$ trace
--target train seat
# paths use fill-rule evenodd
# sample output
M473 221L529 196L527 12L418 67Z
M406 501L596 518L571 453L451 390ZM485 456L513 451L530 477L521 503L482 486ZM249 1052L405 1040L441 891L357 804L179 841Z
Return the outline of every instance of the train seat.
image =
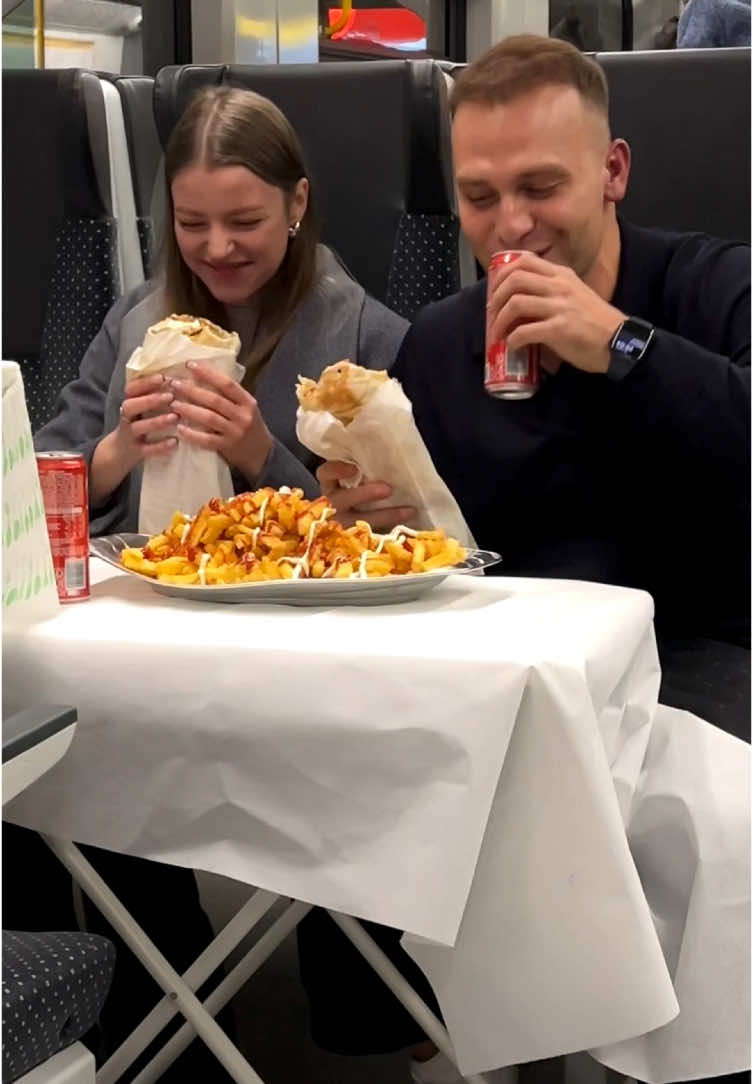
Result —
M632 169L627 194L620 211L635 224L682 231L701 231L716 236L750 242L751 158L750 48L741 48L660 50L596 54L606 74L610 92L610 111L613 136L626 138L632 149Z
M77 375L79 364L111 305L121 292L144 280L139 252L119 95L94 73L78 69L3 71L3 356L21 363L33 431L52 416L59 390Z

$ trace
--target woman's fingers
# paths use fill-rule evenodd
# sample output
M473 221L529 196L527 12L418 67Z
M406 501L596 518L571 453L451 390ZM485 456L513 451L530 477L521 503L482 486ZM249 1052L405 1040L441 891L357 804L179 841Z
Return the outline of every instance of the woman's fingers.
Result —
M215 433L201 431L192 428L188 425L178 424L177 431L180 440L210 451L218 451L223 438L219 435Z
M131 423L142 415L156 411L164 411L174 400L173 392L161 392L125 398L121 408L121 417L127 422Z
M144 376L128 381L125 388L124 395L125 399L137 398L157 392L167 390L164 376L160 373L152 376Z
M137 441L142 440L148 437L153 437L161 431L166 430L175 425L178 420L178 416L173 413L156 415L152 417L138 420L131 424L131 430L134 437Z
M246 402L238 403L219 391L210 389L188 381L174 381L170 383L176 395L175 409L180 409L184 406L196 406L232 421L236 420Z
M163 455L172 452L176 449L178 442L176 438L172 437L164 440L150 443L143 443L141 447L144 458Z
M234 426L234 419L229 418L211 408L199 406L183 401L172 403L172 409L179 415L181 422L200 426L212 432L224 435L230 433Z
M237 405L243 405L249 399L254 398L235 380L229 376L197 362L188 362L187 367L191 372L194 378L208 385L226 399ZM181 384L177 380L174 384Z

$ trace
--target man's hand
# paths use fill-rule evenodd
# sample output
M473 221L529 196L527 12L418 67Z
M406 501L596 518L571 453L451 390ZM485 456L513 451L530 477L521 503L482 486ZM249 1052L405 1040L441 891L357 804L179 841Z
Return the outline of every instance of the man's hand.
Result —
M351 488L346 488L341 485L342 480L353 477L357 473L355 466L339 461L329 461L322 464L317 471L317 478L321 487L322 494L327 497L337 510L337 520L346 526L352 526L358 519L365 520L374 528L391 528L398 524L407 524L416 513L416 509L411 507L392 507L375 510L366 510L362 506L377 501L389 498L391 494L391 486L379 481L362 484Z
M506 340L511 349L539 343L557 356L577 368L589 372L606 373L610 359L609 344L619 326L626 318L625 314L601 298L570 269L553 263L531 253L524 253L518 259L496 271L497 281L488 305L492 336L496 341Z

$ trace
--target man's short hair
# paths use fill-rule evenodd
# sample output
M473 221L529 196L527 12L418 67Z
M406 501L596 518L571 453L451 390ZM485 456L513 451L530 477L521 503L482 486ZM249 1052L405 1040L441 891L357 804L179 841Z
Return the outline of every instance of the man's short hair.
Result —
M508 37L489 49L460 73L450 93L450 107L453 115L464 101L491 105L505 104L541 87L555 85L570 86L577 90L583 99L603 114L608 124L608 90L605 76L599 64L582 54L571 44L561 40L529 34Z

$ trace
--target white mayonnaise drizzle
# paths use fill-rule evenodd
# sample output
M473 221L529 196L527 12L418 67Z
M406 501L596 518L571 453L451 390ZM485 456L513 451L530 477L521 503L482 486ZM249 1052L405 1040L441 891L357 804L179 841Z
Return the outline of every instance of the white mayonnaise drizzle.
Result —
M313 521L308 530L306 545L303 555L297 556L287 555L279 559L279 563L284 562L288 563L294 566L293 579L298 579L304 571L307 576L310 570L309 563L310 552L314 539L317 528L327 521L332 516L332 511L329 507L325 507L318 519Z
M202 585L206 585L206 567L211 558L211 554L205 553L201 557L198 570L199 580Z
M388 535L373 535L378 540L376 550L365 550L361 555L358 569L348 575L347 579L364 579L368 576L366 565L368 559L379 554L387 541L395 541L401 544L405 541L406 537L416 537L420 532L398 524ZM310 569L309 562L310 552L317 528L331 517L332 513L331 509L325 508L320 517L311 524L307 537L306 547L304 553L298 556L289 555L280 558L278 563L286 562L292 565L294 570L292 579L298 579L304 574L308 576ZM333 578L335 573L335 566L331 565L323 574L321 578Z
M407 537L418 537L419 531L400 525L396 525L387 535L373 535L378 541L375 550L366 550L361 556L358 571L351 574L348 578L352 579L356 578L365 579L368 575L366 568L366 563L369 557L374 557L381 553L387 541L394 541L401 545L403 544Z

